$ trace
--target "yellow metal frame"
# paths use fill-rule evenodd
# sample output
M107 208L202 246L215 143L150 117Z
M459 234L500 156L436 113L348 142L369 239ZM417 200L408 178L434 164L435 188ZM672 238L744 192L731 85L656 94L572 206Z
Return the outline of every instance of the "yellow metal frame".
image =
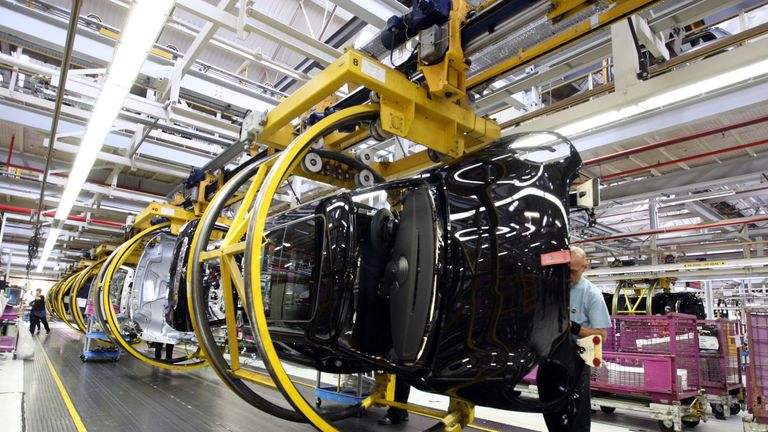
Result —
M664 292L669 292L675 281L673 278L660 278L650 280L650 284L647 280L640 280L618 281L612 301L612 314L617 315L653 315L652 300L655 293L660 289ZM618 307L618 300L623 296L625 303L628 307L622 311ZM639 309L643 299L647 300L645 309ZM630 294L637 296L635 301L630 300ZM638 284L644 284L647 286L641 286Z
M100 244L94 251L93 256L97 259L105 258L109 256L113 252L117 249L118 245L110 244Z
M398 408L433 418L438 419L443 423L445 432L456 432L469 425L474 421L474 406L461 400L453 398L450 399L448 410L444 411L416 405L394 401L394 391L396 376L391 374L375 372L375 382L368 397L367 397L360 403L366 410L373 406L386 406Z
M172 234L177 235L184 224L195 218L195 214L181 207L169 204L165 204L156 202L152 202L141 212L136 217L134 223L134 228L140 230L145 230L155 226L151 223L157 218L166 218L170 221L169 226Z
M492 141L500 136L500 128L495 121L476 115L472 110L437 95L433 95L424 87L412 82L405 76L357 50L348 49L345 53L310 81L268 113L263 129L256 138L258 142L271 145L277 148L284 148L294 138L290 122L345 84L350 83L359 84L377 93L380 101L379 115L381 127L384 131L406 138L441 153L457 158L472 149ZM389 164L381 164L380 172L386 177L393 177L399 174L398 166L402 164L406 166L411 162L408 158Z
M77 332L81 332L79 328L71 322L67 314L66 308L64 306L64 295L69 292L69 290L74 283L78 276L80 272L75 272L66 279L62 285L61 285L57 294L56 305L59 317L63 322L73 330ZM71 296L70 298L70 304L72 301Z
M547 14L547 18L551 21L556 22L574 14L587 7L595 0L550 0L550 8Z
M110 289L111 281L115 273L141 244L142 240L149 238L149 235L155 232L172 226L171 222L165 222L145 229L130 239L114 252L115 256L111 258L103 280L100 285L101 293L102 309L114 342L136 358L153 366L169 370L191 370L207 366L207 362L201 355L199 350L189 355L188 359L195 362L184 364L174 364L158 361L147 357L137 350L122 337L122 331L113 308L110 296Z
M76 294L91 275L95 276L96 275L107 258L105 257L94 262L85 269L80 272L74 282L69 289L70 303L70 313L81 333L85 334L87 331L86 323L79 306L76 301ZM90 288L94 290L96 281L94 280Z
M264 180L255 199L248 232L248 243L254 245L263 243L266 221L269 214L269 207L280 185L296 167L321 132L329 129L349 119L364 118L378 112L378 107L374 105L362 105L348 108L328 116L310 128L283 151ZM256 250L247 250L246 255L246 275L252 303L247 305L252 325L258 333L257 339L263 359L274 382L295 409L301 413L317 428L324 431L334 431L338 429L326 421L303 397L284 369L274 347L265 316L261 284L261 254ZM452 397L448 414L441 416L448 430L457 430L471 422L473 418L473 406ZM368 407L374 404L389 405L397 404L391 400L392 379L378 375L374 393L362 402L362 406ZM419 412L423 408L406 405L397 405ZM429 410L432 415L439 411Z
M54 317L58 318L58 314L54 305L56 296L59 288L66 278L64 278L54 283L47 293L46 298L46 307L49 313Z
M235 310L236 307L232 293L233 286L241 300L245 302L245 286L242 274L235 259L236 255L244 253L245 244L242 240L246 234L251 215L252 204L269 168L268 163L257 170L246 193L241 197L242 201L232 222L228 224L229 228L218 248L204 253L200 256L200 262L195 262L193 254L190 254L190 261L187 267L187 280L192 281L192 267L216 259L220 260L221 282L224 295L225 311L225 318L228 336L227 342L229 349L231 368L229 372L232 376L274 389L276 385L269 377L241 367ZM198 325L197 319L194 314L190 314L191 323L198 340L202 339ZM199 229L194 235L189 249L193 251L201 240ZM211 203L229 199L218 192L212 199ZM193 301L191 291L188 286L187 293L187 304L191 305ZM207 217L207 213L215 206L209 206L202 218ZM214 368L217 374L221 373Z
M442 97L451 102L465 103L466 89L466 74L470 67L465 62L465 58L461 42L461 29L470 10L470 5L464 0L453 0L448 25L448 49L441 62L433 65L425 65L420 61L419 68L424 76L431 94Z

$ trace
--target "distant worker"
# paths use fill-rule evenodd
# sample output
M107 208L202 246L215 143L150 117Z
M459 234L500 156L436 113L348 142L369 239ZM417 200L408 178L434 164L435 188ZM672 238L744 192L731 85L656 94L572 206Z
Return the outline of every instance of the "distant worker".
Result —
M50 330L47 318L45 299L42 293L42 289L37 288L34 300L31 301L30 322L30 333L35 334L35 327L37 327L37 335L40 331L40 323L42 323L48 334L50 334Z
M154 356L155 360L161 360L162 352L165 347L166 360L170 362L173 358L173 354L175 346L174 344L166 344L159 342L154 342L153 344L155 349Z
M598 335L605 340L607 335L607 329L612 326L610 315L600 290L582 275L589 267L585 251L577 247L573 247L569 250L571 255L569 280L570 288L570 310L571 332L576 338ZM577 364L576 370L580 370L574 389L577 396L574 403L557 412L543 414L549 432L585 432L590 430L591 422L591 403L590 386L591 368L574 352L574 360ZM542 395L542 401L547 396ZM550 386L540 386L546 388Z

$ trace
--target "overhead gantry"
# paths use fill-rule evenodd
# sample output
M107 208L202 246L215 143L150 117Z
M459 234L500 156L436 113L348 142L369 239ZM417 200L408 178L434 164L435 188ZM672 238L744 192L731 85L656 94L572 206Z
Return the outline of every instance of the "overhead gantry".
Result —
M336 430L333 421L376 405L396 406L442 418L441 429L458 430L473 421L473 406L464 399L453 396L447 412L438 412L393 401L393 376L379 373L369 396L356 406L323 412L312 406L282 364L286 334L280 332L274 340L268 317L264 282L270 269L263 256L275 218L284 213L285 207L275 207L274 199L291 175L302 177L353 190L358 187L351 179L369 169L379 181L390 181L408 177L481 150L502 136L497 122L476 114L467 98L467 88L479 86L523 64L581 38L593 30L623 19L654 2L620 1L593 15L583 13L588 2L554 3L550 17L553 21L578 20L581 11L583 22L502 64L468 80L462 36L472 26L471 18L481 10L472 10L465 1L450 2L449 19L444 23L423 23L421 45L416 63L418 71L408 75L361 51L351 48L270 112L253 112L244 120L241 136L253 156L266 149L266 154L235 176L220 189L201 218L191 244L187 268L188 302L196 335L207 358L222 380L248 403L282 418L309 422L321 430ZM354 161L353 148L366 139L383 140L393 136L404 138L424 147L422 151L395 161L367 161L363 167L339 160ZM212 326L207 318L211 309L211 276L216 280L224 301L216 304L224 312L225 322ZM266 401L249 383L281 390L292 409ZM357 90L354 97L330 105L322 103L344 85ZM250 359L255 351L269 374L267 378ZM234 215L223 227L219 222L224 214ZM328 160L329 152L341 153L336 162ZM402 29L387 29L391 34L403 30L410 39L406 24ZM437 49L439 61L429 57ZM292 247L288 243L271 247ZM482 6L490 9L493 1Z
M349 49L271 111L253 111L243 120L240 148L249 153L250 161L228 175L223 168L240 151L236 147L208 166L214 169L196 180L198 194L177 200L171 205L153 203L135 219L134 236L102 261L92 296L99 321L121 347L148 364L167 369L189 369L209 364L228 387L255 407L284 419L309 423L320 430L337 430L334 421L358 414L373 406L395 406L437 417L442 430L457 430L473 422L474 410L471 400L456 390L446 394L452 399L445 413L393 401L395 375L413 374L405 363L377 373L370 394L358 404L321 410L312 405L282 363L305 335L276 327L266 283L273 263L265 259L266 254L292 245L275 243L269 238L290 214L283 205L276 205L275 196L290 189L291 175L333 186L330 194L383 184L398 185L397 180L414 177L430 168L450 166L493 145L507 145L515 139L499 142L503 132L497 122L475 112L467 91L485 86L506 74L656 3L636 0L546 2L548 22L560 31L472 76L465 48L492 34L492 27L522 11L528 2L487 2L478 7L459 0L435 2L435 13L427 17L414 11L394 22L379 36L378 43L389 45L389 51L416 35L421 39L412 59L395 68L374 57L375 48ZM149 289L143 283L150 270L150 253L158 254L153 272L169 272L153 280L167 285L166 298L156 297L164 312L173 309L172 317L154 315L140 333L125 326L136 318L125 316L125 293ZM425 148L398 160L376 160L357 146L372 138L379 141L399 136ZM183 356L161 361L134 347L142 340L165 344L184 343L188 348ZM548 192L524 189L510 200L531 195L554 206L558 215L566 215L567 199ZM552 273L562 277L568 255L546 253L538 266L556 266ZM329 364L318 359L317 370L352 370L318 345L316 355L329 357ZM259 394L258 386L280 390L288 403L276 403ZM484 184L497 176L490 167L468 183ZM546 169L536 164L528 181L533 185ZM501 301L495 320L501 317L506 293L498 289L493 296ZM381 217L375 232L390 230L394 222ZM491 345L504 346L502 334L488 335ZM475 234L476 240L508 233L510 228L506 231ZM561 249L567 248L567 234L552 241ZM342 86L353 90L341 101L335 95ZM574 169L576 158L563 162L563 173ZM398 213L406 204L395 200L387 205ZM291 295L299 309L302 301L296 286ZM375 370L361 353L359 367ZM152 320L163 330L149 337ZM480 210L471 210L466 217L485 218ZM477 341L463 340L456 343L474 347ZM470 166L452 174L457 177L476 166ZM558 229L567 231L567 216ZM525 181L513 180L510 184L525 185ZM521 225L536 227L531 219ZM283 298L289 296L287 282Z

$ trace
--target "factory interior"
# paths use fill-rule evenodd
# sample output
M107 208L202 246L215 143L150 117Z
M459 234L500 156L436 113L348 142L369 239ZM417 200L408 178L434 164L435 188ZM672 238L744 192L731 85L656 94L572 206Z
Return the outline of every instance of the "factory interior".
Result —
M768 432L768 0L0 0L0 432L406 431L597 432Z

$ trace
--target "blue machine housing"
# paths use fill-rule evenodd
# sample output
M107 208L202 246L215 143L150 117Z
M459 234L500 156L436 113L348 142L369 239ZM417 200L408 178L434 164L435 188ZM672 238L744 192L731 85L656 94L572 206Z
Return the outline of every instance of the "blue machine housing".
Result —
M452 7L452 2L449 0L416 0L408 13L402 16L393 16L388 19L386 27L380 34L380 39L384 47L389 50L395 49L409 39L416 36L419 32L428 28L433 25L441 25L448 21Z

